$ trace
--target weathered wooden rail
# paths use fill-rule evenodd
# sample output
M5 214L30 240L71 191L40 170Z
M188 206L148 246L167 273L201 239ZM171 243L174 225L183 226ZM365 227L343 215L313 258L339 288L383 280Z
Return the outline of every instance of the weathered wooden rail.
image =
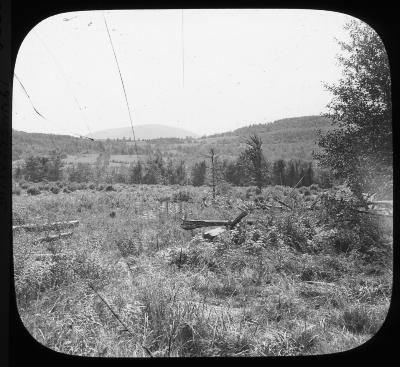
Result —
M71 221L57 222L42 224L33 224L17 225L12 227L13 231L16 230L34 231L37 232L49 230L56 230L64 228L70 228L75 227L79 225L79 221L78 220L75 220Z
M35 242L39 243L42 242L50 242L54 241L58 239L64 238L68 238L72 236L73 232L66 232L64 233L60 233L56 235L51 235L39 238Z
M73 220L71 221L63 221L50 223L40 224L33 224L17 225L12 227L13 231L17 231L21 230L39 232L43 231L56 230L60 230L64 228L71 228L75 227L79 225L79 220ZM60 239L72 237L73 233L71 230L70 232L66 232L60 233L62 232L52 235L48 235L44 237L39 238L34 241L34 243L51 242Z

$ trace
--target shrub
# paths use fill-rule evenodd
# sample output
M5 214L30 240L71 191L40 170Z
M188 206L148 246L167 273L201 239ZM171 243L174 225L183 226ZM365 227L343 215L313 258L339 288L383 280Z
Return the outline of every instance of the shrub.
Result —
M277 222L278 228L282 234L284 239L285 243L299 251L306 251L308 246L308 240L312 239L313 231L311 228L308 228L307 224L302 221L299 221L297 217L292 215L286 215Z
M179 247L175 247L177 246L167 248L159 253L169 264L174 265L181 266L186 265L192 268L199 267L207 267L211 269L216 269L218 265L217 264L218 258L215 254L215 247L212 243L206 242L200 238L195 238L190 244L189 246Z
M258 195L254 198L254 202L256 206L261 206L261 208L266 201L267 201L266 198L260 195Z
M189 192L185 191L179 191L176 193L174 193L172 198L173 202L187 202L191 200L192 198Z
M12 194L19 195L21 194L21 189L19 187L15 187L14 189L13 187Z
M48 191L50 188L51 187L47 184L42 184L38 186L38 189L43 191L46 190Z
M83 196L80 200L79 206L78 208L80 212L82 208L87 209L91 209L93 206L93 202L90 200L85 196Z
M73 192L77 190L77 187L75 183L72 183L68 184L67 188L69 192Z
M39 261L33 259L29 259L22 264L20 264L21 260L17 258L16 262L14 275L16 291L16 297L19 305L23 306L32 299L36 298L39 293L51 284L52 276L52 270L54 263L48 255L47 257Z
M55 186L54 186L50 188L50 191L54 194L58 194L60 190L59 187Z
M227 182L224 181L220 183L217 188L218 194L222 195L226 195L232 191L232 185Z
M21 182L20 185L21 188L24 189L28 189L29 188L29 184L25 182Z
M256 195L256 189L255 187L251 187L246 190L245 198L248 199L251 197Z
M86 183L82 182L77 184L77 189L80 190L85 190L87 187Z
M364 306L359 305L355 305L348 308L343 312L343 325L350 331L354 333L373 333L377 332L381 324L380 320L372 312L368 312L368 309Z
M27 189L27 193L30 195L37 195L41 193L41 191L36 187L30 187Z
M78 274L81 279L84 279L99 288L101 288L109 284L113 272L113 268L108 262L104 260L102 252L99 250L93 250L89 252L85 249L80 251L76 255L73 262L73 267Z
M292 337L293 338L294 346L296 347L304 353L305 352L310 351L317 346L318 342L318 335L314 330L310 329L306 329L306 330L299 331L295 333Z
M360 239L358 235L355 231L351 230L341 229L336 232L334 237L332 238L331 239L331 245L337 253L346 252L358 248Z
M117 239L115 243L121 254L124 258L131 256L139 256L142 251L142 247L140 245L138 246L134 240L135 239L127 238L123 238L121 239Z

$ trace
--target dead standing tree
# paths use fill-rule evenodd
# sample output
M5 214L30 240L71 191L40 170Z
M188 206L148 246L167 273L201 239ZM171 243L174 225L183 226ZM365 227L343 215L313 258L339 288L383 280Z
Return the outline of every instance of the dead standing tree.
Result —
M210 155L209 157L211 161L211 165L212 181L213 199L215 199L216 191L216 171L215 167L216 161L215 151L214 148L211 148L210 151Z
M210 154L209 155L205 155L206 158L210 159L211 167L210 165L211 173L211 179L212 195L214 201L216 197L216 189L218 177L218 170L217 166L218 156L217 156L214 148L210 148L209 152Z

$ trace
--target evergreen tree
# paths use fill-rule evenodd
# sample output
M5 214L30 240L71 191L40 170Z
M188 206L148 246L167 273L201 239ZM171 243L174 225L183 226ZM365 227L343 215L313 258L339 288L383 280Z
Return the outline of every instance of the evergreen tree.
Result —
M131 172L130 179L130 183L134 184L138 184L142 183L143 179L143 167L142 163L138 160L135 165L131 165Z
M291 160L287 162L286 169L286 182L288 186L294 187L298 181L299 179L296 167L294 160Z
M166 171L166 175L168 184L170 185L174 185L177 183L175 170L173 162L171 158L169 158L167 162Z
M313 173L312 162L309 162L303 172L304 177L302 182L304 186L310 186L313 182Z
M62 177L62 169L64 165L63 161L62 161L60 153L56 151L51 151L50 155L49 170L48 168L47 179L50 181L57 181L61 179Z
M80 162L78 162L78 164L73 166L69 171L69 181L81 183L82 182L88 182L92 180L92 172L91 165Z
M248 167L249 172L257 188L258 193L261 193L262 187L267 182L268 168L267 163L263 154L262 149L262 139L255 134L249 137L246 142L247 147L243 154L245 159L250 163Z
M192 169L191 174L191 180L193 185L196 186L201 186L205 184L206 172L206 163L203 159L203 161L196 163L195 164Z
M285 179L284 174L285 168L285 164L284 160L280 159L274 161L272 171L273 183L276 185L285 185Z
M23 168L25 179L29 181L36 182L43 180L44 176L42 160L38 157L33 156L29 156L26 160L25 163L24 170Z
M175 169L177 182L180 185L185 185L186 183L186 171L185 162L182 160L180 160L180 161L176 167L176 171Z

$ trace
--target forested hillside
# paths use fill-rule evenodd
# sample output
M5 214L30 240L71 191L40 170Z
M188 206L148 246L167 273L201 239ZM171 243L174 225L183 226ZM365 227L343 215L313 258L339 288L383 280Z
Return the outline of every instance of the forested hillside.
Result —
M325 118L317 116L306 116L297 118L283 119L267 124L256 124L240 128L234 131L197 138L167 138L147 140L141 140L137 142L138 153L147 155L158 150L168 157L182 159L184 155L186 160L200 160L213 146L221 158L237 157L244 145L244 138L254 133L260 136L264 144L263 148L266 156L269 160L280 159L288 159L297 158L310 160L312 151L315 147L315 142L318 129L326 131L330 128L329 121ZM13 130L12 139L12 154L13 160L24 159L30 155L48 154L50 150L58 149L62 154L71 155L77 155L87 153L100 153L106 151L113 155L135 155L135 150L133 141L125 139L92 140L85 138L74 137L66 135L58 135L31 133Z

